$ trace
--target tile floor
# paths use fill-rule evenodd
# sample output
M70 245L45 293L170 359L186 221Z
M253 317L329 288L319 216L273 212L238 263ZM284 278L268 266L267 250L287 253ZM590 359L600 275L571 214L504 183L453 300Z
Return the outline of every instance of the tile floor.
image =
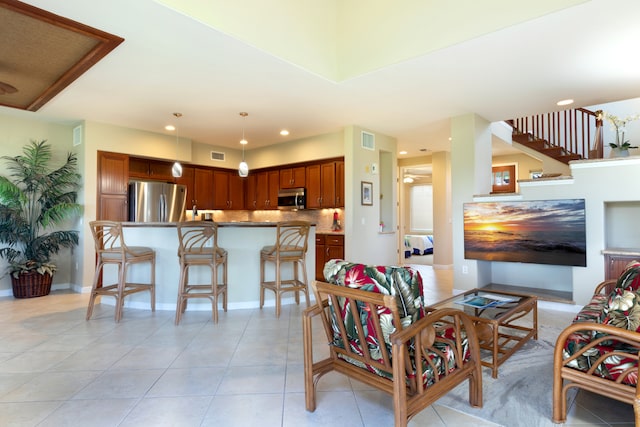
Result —
M172 312L126 309L121 324L113 323L113 305L98 304L91 321L84 321L88 295L53 291L48 297L23 300L0 297L0 426L262 426L392 426L394 421L391 400L387 395L336 374L328 374L319 382L318 409L313 413L306 412L304 401L301 324L301 308L294 305L284 306L280 319L275 319L273 307L221 312L218 325L211 323L210 311L187 312L180 326L174 326ZM620 416L620 405L616 401L579 395L570 412L569 425L632 426L634 421ZM492 426L496 425L435 404L412 419L410 426ZM429 266L417 266L423 275L427 301L442 299L452 294L451 271L434 270ZM599 404L598 418L588 408ZM561 312L558 321L565 322L570 315ZM550 424L547 414L540 414L545 425ZM621 411L629 415L628 404ZM545 313L553 318L559 313Z

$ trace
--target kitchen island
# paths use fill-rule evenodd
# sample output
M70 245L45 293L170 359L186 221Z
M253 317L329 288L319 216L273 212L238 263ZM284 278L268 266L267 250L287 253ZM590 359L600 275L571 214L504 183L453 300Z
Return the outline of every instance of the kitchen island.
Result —
M260 251L263 246L275 244L276 238L276 222L218 222L218 246L227 250L228 254L228 310L259 307L260 273ZM156 250L156 310L175 310L176 304L180 270L177 253L178 241L176 223L143 223L123 222L125 242L129 246L147 246ZM309 235L306 265L309 287L314 278L315 264L315 224L312 224ZM134 282L149 283L149 265L134 265L129 268L128 281ZM140 293L128 296L125 300L125 307L149 309L149 293ZM210 283L210 269L190 270L190 279L192 283L202 280L202 283ZM211 304L206 298L189 301L187 310L211 310ZM106 266L103 280L105 284L116 283L117 269ZM273 292L265 292L265 307L273 307L275 303ZM266 278L271 281L275 276L274 267L268 263L265 270ZM289 293L282 301L283 305L294 303L294 293ZM292 267L286 266L282 271L283 277L290 277ZM101 302L111 305L115 304L115 299L106 297ZM313 298L312 290L309 297Z

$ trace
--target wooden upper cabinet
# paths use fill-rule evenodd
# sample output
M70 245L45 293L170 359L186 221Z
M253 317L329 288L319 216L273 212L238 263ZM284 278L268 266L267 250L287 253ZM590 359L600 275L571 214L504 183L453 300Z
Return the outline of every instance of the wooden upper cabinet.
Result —
M198 209L213 209L214 203L214 193L213 170L202 168L195 168L194 173L194 202Z
M125 154L98 151L97 168L98 185L97 194L97 206L96 219L104 220L123 221L128 221L128 188L129 156Z
M190 166L183 166L183 172L181 177L175 178L174 182L177 184L181 184L186 186L187 190L186 197L186 209L191 209L193 204L195 200L194 187L194 180L195 168Z
M235 170L234 172L230 172L229 183L229 196L230 208L236 210L240 210L245 209L245 192L244 187L246 179L242 177L241 178Z
M306 188L307 208L311 209L318 208L327 208L340 206L336 201L336 165L338 162L332 161L332 162L310 165L306 167ZM339 191L342 195L344 190ZM343 173L343 166L340 168ZM344 177L340 180L344 181Z
M251 210L257 209L257 174L251 172L248 177L245 178L244 196L245 208Z
M310 165L306 167L306 208L308 209L321 208L321 169L319 163L314 165Z
M229 199L228 195L229 191L229 173L225 171L219 171L215 170L217 171L213 171L213 209L229 209Z
M172 182L174 178L172 175L172 163L167 161L153 160L141 158L131 157L129 161L129 177L139 179L163 181L168 181Z
M227 171L219 171L217 170L213 172L214 190L214 209L233 209L237 210L244 209L245 204L244 199L244 185L242 177L240 177L236 171L231 172Z
M267 171L256 173L256 209L277 209L277 200L280 182L279 177L279 171L275 170L276 171Z
M149 179L156 180L162 180L172 182L175 180L172 174L172 167L173 163L164 161L149 161Z
M98 151L98 162L99 192L105 194L113 194L126 195L128 191L128 165L129 159L128 155L116 153L104 152Z
M128 173L129 177L136 178L142 178L144 179L149 177L149 160L140 158L131 157L129 160L129 166Z
M284 168L279 171L280 184L280 188L299 188L305 186L305 167L301 166L301 167Z
M323 208L334 207L336 206L336 175L335 177L336 165L334 161L329 163L325 163L321 165L321 203Z
M335 175L336 207L344 207L344 175L345 177L344 168L344 161L337 161L336 164Z

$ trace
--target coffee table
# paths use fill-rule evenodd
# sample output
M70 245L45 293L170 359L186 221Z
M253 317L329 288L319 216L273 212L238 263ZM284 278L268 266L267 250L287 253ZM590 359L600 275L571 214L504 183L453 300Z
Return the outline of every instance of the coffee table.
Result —
M531 338L538 339L537 297L533 295L527 295L509 291L487 290L476 288L428 306L427 311L448 307L462 310L474 321L482 352L482 365L492 369L492 378L498 378L498 367ZM484 303L495 301L491 306L484 307Z

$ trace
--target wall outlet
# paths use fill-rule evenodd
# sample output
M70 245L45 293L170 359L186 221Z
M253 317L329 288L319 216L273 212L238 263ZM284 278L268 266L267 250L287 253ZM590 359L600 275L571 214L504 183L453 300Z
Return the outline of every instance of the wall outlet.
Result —
M463 265L462 268L462 274L468 274L468 267L467 265Z

